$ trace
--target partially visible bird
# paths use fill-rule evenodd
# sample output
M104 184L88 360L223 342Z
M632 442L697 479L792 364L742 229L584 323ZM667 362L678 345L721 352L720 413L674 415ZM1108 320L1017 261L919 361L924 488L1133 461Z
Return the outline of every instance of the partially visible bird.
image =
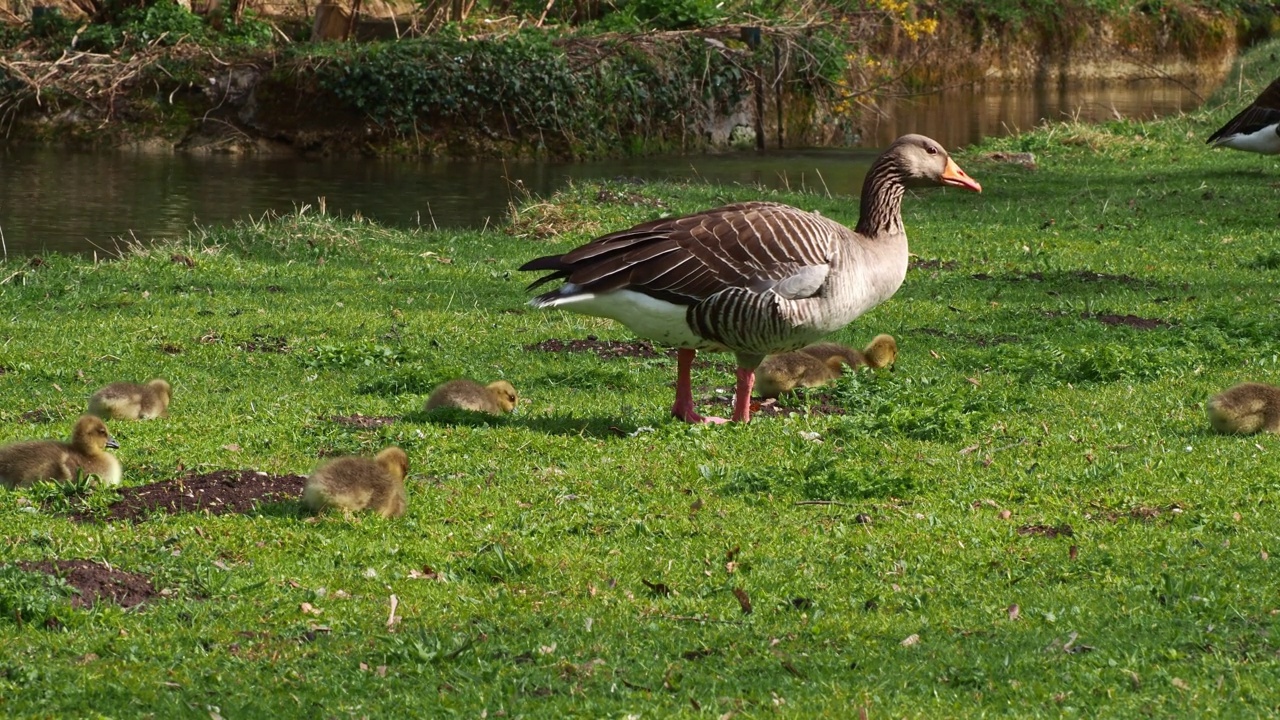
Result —
M1280 153L1280 77L1265 88L1258 97L1206 140L1208 144L1239 150L1271 155Z
M155 378L144 384L125 382L113 382L95 391L89 399L88 413L104 419L119 419L146 420L168 416L167 408L173 395L170 384L163 379Z
M391 446L381 451L371 460L365 457L351 456L336 458L319 465L307 479L301 501L303 505L315 513L330 508L339 509L347 513L370 509L387 518L398 517L404 514L407 504L404 482L408 469L408 455L399 447Z
M1205 407L1211 426L1219 432L1229 434L1250 434L1262 431L1280 434L1280 388L1262 383L1246 382L1232 387L1211 397Z
M824 360L834 356L842 357L847 365L855 369L864 365L873 369L890 368L895 364L898 350L895 338L887 334L879 334L861 351L837 343L827 342L816 343L803 348L799 351Z
M858 224L854 230L815 213L772 202L742 202L674 219L658 219L603 236L565 254L535 258L519 269L550 272L530 285L530 290L555 279L564 284L531 300L534 307L553 307L617 320L643 337L678 348L678 374L672 415L689 422L725 422L697 414L692 394L690 370L698 349L734 352L737 379L732 420L748 422L755 369L766 355L794 350L839 329L893 295L904 279L908 264L908 246L901 216L901 201L907 186L946 185L981 192L981 186L960 169L938 142L918 134L900 137L874 161L863 183Z
M105 448L119 448L101 419L90 415L84 415L78 419L69 442L50 440L21 441L0 447L0 486L12 488L27 485L42 480L65 482L75 479L77 475L97 475L105 485L119 485L122 476L121 465Z
M500 380L484 385L466 378L459 378L442 384L435 388L430 395L423 409L427 411L443 407L449 407L498 415L515 411L519 396L511 383L505 380Z
M756 395L763 398L775 398L782 394L798 388L813 388L825 385L839 378L843 371L845 360L840 354L832 355L824 359L800 350L767 356L755 370L756 377L755 390Z

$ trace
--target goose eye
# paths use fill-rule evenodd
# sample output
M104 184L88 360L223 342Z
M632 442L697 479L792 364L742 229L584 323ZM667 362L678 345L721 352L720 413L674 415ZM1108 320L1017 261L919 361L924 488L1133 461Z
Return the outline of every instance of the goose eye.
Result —
M938 152L938 148L932 145L928 145L925 149L928 154L932 155L936 155Z

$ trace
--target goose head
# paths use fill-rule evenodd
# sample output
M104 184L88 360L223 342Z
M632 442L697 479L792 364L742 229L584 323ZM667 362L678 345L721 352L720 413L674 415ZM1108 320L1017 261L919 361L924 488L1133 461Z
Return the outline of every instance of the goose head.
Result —
M518 400L518 396L514 387L507 380L499 380L489 383L486 387L489 392L497 403L505 412L509 413L515 410Z
M408 456L400 447L392 446L379 452L375 457L375 463L384 469L394 478L402 482L408 474Z
M90 455L96 455L102 453L105 448L119 448L117 441L111 437L105 424L100 418L90 415L85 415L80 417L74 427L70 444L75 449Z
M961 169L950 157L946 150L937 142L923 135L911 134L898 138L890 147L886 153L892 160L902 178L903 183L910 186L945 185L981 192L981 185Z

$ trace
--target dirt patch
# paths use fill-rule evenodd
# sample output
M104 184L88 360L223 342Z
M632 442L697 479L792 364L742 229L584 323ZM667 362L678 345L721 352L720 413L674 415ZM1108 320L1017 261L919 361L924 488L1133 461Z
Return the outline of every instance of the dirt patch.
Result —
M1055 273L1047 277L1044 273L1036 271L1025 273L1013 273L997 276L986 273L972 273L971 278L982 281L991 280L999 280L1009 282L1038 282L1068 280L1089 283L1106 283L1133 286L1142 286L1146 284L1143 280L1126 274L1113 274L1101 273L1085 270L1076 270L1068 272Z
M1145 318L1129 314L1123 315L1099 313L1082 313L1081 317L1094 319L1105 325L1113 326L1122 325L1139 329L1149 330L1164 327L1170 327L1171 323L1159 319Z
M1082 312L1077 316L1083 319L1092 319L1109 326L1117 326L1121 325L1146 330L1168 327L1172 327L1174 323L1154 318L1145 318L1129 314L1098 313ZM1048 318L1070 316L1074 314L1066 311L1045 311L1044 316Z
M1071 526L1067 524L1056 526L1038 524L1036 525L1025 525L1018 528L1017 533L1023 536L1037 536L1051 538L1055 538L1061 536L1070 537L1074 537L1074 532Z
M943 270L947 271L954 270L958 267L957 261L945 261L938 259L929 259L927 260L916 260L909 263L909 269L930 270Z
M247 469L243 470L223 470L205 474L189 474L183 478L120 490L121 499L111 505L103 519L109 521L140 521L155 513L206 512L213 515L250 512L261 503L292 501L300 497L306 478L299 475L278 476ZM73 519L82 521L100 519L92 515L76 514Z
M286 338L277 336L269 336L254 334L251 339L236 345L241 350L247 352L280 353L286 353L290 350Z
M601 341L595 336L589 336L585 339L566 340L554 338L533 344L525 345L524 349L528 351L553 352L591 352L605 360L624 358L655 358L664 356L675 357L675 350L661 351L654 348L651 342L642 340L633 342L619 341Z
M18 562L17 566L27 571L41 572L62 578L79 593L71 597L72 606L78 608L91 608L99 599L127 608L134 607L158 595L147 576L121 570L86 560L58 560Z
M54 418L52 414L47 409L41 408L26 412L21 415L21 419L25 422L34 424L51 422Z
M331 416L327 418L330 422L363 429L372 429L392 424L400 418L387 416L365 416L359 413L346 416Z
M1037 169L1037 165L1035 155L1030 152L1012 152L996 151L978 155L975 159L980 162L996 163L1016 165L1029 170L1033 170Z

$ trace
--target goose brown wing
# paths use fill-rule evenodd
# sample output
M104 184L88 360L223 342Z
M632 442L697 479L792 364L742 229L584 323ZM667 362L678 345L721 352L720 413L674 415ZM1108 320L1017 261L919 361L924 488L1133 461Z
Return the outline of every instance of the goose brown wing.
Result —
M1280 78L1277 78L1249 105L1209 137L1206 142L1211 143L1225 137L1237 134L1251 134L1268 126L1280 123Z
M835 238L849 230L829 220L782 204L753 202L730 205L681 218L657 220L602 237L564 255L539 258L522 265L521 270L550 270L554 272L530 284L532 288L554 279L563 279L585 292L607 292L625 288L681 304L692 304L730 288L744 289L758 293L772 290L790 298L814 295L823 282L835 248Z

